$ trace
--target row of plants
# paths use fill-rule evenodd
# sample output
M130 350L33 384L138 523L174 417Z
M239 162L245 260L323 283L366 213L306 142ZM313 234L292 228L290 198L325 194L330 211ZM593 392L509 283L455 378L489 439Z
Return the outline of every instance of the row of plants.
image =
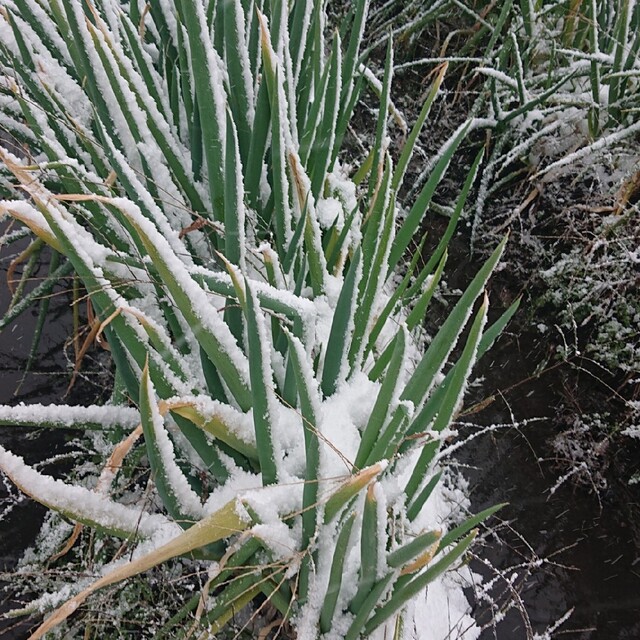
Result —
M40 332L46 321L48 292L70 273L81 283L77 298L89 300L91 323L75 364L96 339L108 344L115 372L111 402L101 406L0 406L0 422L15 429L33 428L90 430L95 450L65 479L53 479L0 446L0 468L20 490L62 516L48 518L47 531L71 536L54 557L62 572L56 589L13 614L48 614L31 638L78 623L95 637L119 637L139 597L149 602L141 633L150 637L236 637L257 620L277 633L352 639L372 637L386 626L398 639L415 624L416 606L428 585L442 582L444 573L460 565L481 524L499 505L445 527L452 505L446 501L438 449L460 407L473 363L490 347L517 308L517 302L489 325L485 287L505 247L501 241L427 343L416 337L445 268L447 247L479 170L479 155L454 200L448 229L426 261L421 253L422 218L468 128L464 127L443 145L410 209L401 211L396 198L445 72L441 67L400 155L393 162L388 148L394 56L393 38L388 40L377 122L364 164L348 176L340 158L353 111L367 78L363 36L369 9L367 0L354 1L339 29L330 34L321 1L179 0L154 3L64 0L5 0L0 15L0 95L3 130L0 213L22 225L4 241L30 240L13 265L26 284L42 250L48 252L49 273L35 289L19 284L0 328L19 322L25 310L39 304ZM476 629L465 608L447 611L446 595L427 602L430 624ZM124 582L124 602L113 617L90 616L96 591ZM78 552L67 565L64 558L73 545L90 544L94 552ZM88 556L97 562L82 579L71 579Z

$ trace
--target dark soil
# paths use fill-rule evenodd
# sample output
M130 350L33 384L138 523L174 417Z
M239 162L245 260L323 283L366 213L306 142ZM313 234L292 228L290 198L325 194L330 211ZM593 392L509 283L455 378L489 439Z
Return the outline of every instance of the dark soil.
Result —
M568 418L588 414L596 406L615 404L606 388L579 369L580 363L564 363L532 376L541 351L548 347L536 336L521 330L517 335L505 336L480 368L487 381L484 386L497 400L464 419L478 425L521 423L532 418L543 418L522 427L503 429L479 438L462 449L456 460L468 467L465 473L473 488L472 499L475 511L504 500L511 502L499 515L507 524L498 528L499 539L487 537L487 546L477 554L510 579L514 570L518 575L513 584L526 608L526 615L514 608L496 628L489 627L484 638L528 638L528 618L533 631L542 632L571 609L575 610L561 629L569 638L604 639L640 638L640 535L637 527L640 510L640 491L626 482L637 465L640 448L637 442L612 437L602 454L593 453L585 470L571 476L553 492L560 478L578 467L576 461L561 457L553 446ZM501 606L507 601L515 604L502 579L493 592ZM478 570L488 576L492 573L477 563ZM486 613L478 619L488 621Z
M475 372L480 379L471 391L458 424L461 438L472 436L484 427L499 425L489 433L476 437L453 455L470 484L473 513L500 502L510 502L499 514L495 534L485 536L482 548L477 547L473 568L490 581L498 576L491 591L492 607L477 594L476 619L485 626L482 640L524 638L543 632L571 610L571 617L557 629L563 636L584 640L610 640L640 638L640 486L627 483L640 469L640 442L620 435L621 427L607 432L575 429L575 425L595 412L608 412L611 424L626 425L628 407L617 391L622 381L584 358L559 359L555 335L535 329L539 323L553 323L553 309L535 304L541 288L534 271L520 263L520 274L508 268L497 273L491 281L490 294L494 319L520 295L524 297L519 313L491 351L485 355ZM452 240L446 277L448 290L464 289L482 262L480 256L471 257L468 233L462 232ZM434 216L427 225L433 239L438 239L447 222ZM443 314L447 295L433 311ZM517 245L507 252L507 261L519 252ZM492 622L499 610L501 622Z
M29 309L0 333L0 404L35 403L56 403L87 404L100 399L108 390L109 365L103 354L93 351L88 354L83 371L72 388L68 390L72 366L68 359L73 357L73 349L67 340L73 333L71 281L62 281L52 293L48 317L36 360L30 371L24 374L36 325L37 308ZM0 483L0 608L0 614L24 605L26 600L12 589L9 576L25 549L34 543L46 512L46 508L23 496L6 480ZM42 467L43 461L72 452L69 441L76 432L59 430L55 431L0 427L0 443L45 473L56 476L64 473L70 465L63 460ZM10 294L6 279L8 264L26 246L21 242L0 249L0 316L6 312L10 302ZM0 617L0 637L7 640L25 638L35 621L23 622ZM42 263L27 286L27 290L35 286L46 271L48 260L44 254Z

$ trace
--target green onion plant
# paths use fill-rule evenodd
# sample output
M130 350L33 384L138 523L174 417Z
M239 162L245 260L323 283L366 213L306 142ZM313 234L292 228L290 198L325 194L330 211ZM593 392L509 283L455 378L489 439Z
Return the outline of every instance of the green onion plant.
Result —
M340 163L348 126L364 82L363 36L369 2L354 1L341 33L328 30L321 0L165 0L158 2L99 0L5 0L0 11L0 93L3 132L0 215L11 217L30 230L30 256L46 247L51 256L49 274L34 293L20 295L0 323L2 329L70 272L81 281L96 318L93 332L107 342L116 372L112 401L105 406L69 407L64 405L0 407L0 422L15 427L72 427L119 435L94 488L48 476L0 446L0 469L25 493L71 521L92 528L97 536L121 538L128 551L105 564L96 578L48 596L47 618L31 637L40 638L68 618L97 590L126 581L176 558L191 558L209 574L197 596L188 595L162 633L171 637L209 637L224 633L239 610L259 611L265 599L301 637L361 638L403 617L407 605L442 573L458 565L476 534L476 526L498 507L468 519L444 536L425 508L440 478L439 441L458 412L473 364L492 344L518 304L488 326L485 286L501 256L504 241L495 249L426 347L415 338L444 269L447 245L475 177L477 162L458 198L447 234L421 268L420 256L408 256L434 193L467 129L451 138L412 207L401 220L395 198L443 74L439 77L396 165L387 148L394 45L389 39L377 127L372 138L369 162L356 185ZM154 502L146 502L142 490L125 500L115 487L135 452L150 471Z

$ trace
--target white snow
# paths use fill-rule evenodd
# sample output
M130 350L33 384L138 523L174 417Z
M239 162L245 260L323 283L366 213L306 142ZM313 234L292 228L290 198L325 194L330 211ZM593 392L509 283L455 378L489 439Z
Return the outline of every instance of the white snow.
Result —
M344 219L342 205L338 199L333 197L329 197L327 198L323 198L318 201L316 207L316 213L321 226L328 229L335 223L337 231L340 231L344 223Z
M7 424L11 423L53 425L64 427L72 427L79 424L84 425L95 425L101 429L113 429L119 427L125 430L134 429L140 421L140 416L136 409L120 406L107 405L103 406L93 405L87 407L58 404L45 405L41 404L26 404L22 402L15 406L0 405L0 423Z

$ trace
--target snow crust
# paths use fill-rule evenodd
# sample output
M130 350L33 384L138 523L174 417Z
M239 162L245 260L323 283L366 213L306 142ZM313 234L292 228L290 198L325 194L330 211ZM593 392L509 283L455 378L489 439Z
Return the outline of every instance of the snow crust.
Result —
M139 412L135 409L122 406L109 405L103 406L93 405L86 407L79 406L61 405L26 404L22 402L15 406L0 405L0 423L7 424L14 422L38 425L53 425L70 428L79 425L91 425L101 429L111 429L119 427L125 430L130 430L136 427L140 420Z

